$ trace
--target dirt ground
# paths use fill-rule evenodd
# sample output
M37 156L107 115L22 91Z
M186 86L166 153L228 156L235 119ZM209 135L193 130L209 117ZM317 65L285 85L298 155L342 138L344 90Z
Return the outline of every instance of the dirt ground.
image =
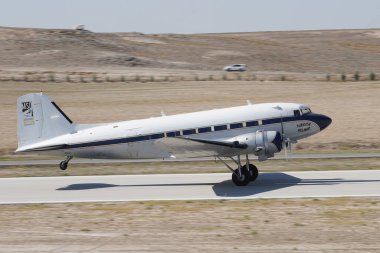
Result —
M50 84L18 83L6 82L0 83L0 118L4 120L0 126L1 155L10 154L17 147L16 130L16 98L29 92L38 92L42 91L51 96L55 101L74 122L81 123L93 123L119 121L157 116L163 111L168 115L172 114L242 105L249 99L253 103L271 102L275 101L284 102L298 102L310 105L313 111L328 115L333 119L333 123L324 131L314 136L301 141L294 147L303 150L317 150L321 152L337 149L341 150L364 149L380 149L380 137L378 127L380 120L380 108L377 103L380 96L380 82L303 82L271 81L267 82L253 81L220 81L184 82L123 83L93 84Z
M58 168L58 161L56 165L0 166L0 178L7 177L35 177L58 176L77 176L100 175L120 175L143 174L162 174L185 173L225 173L229 172L225 166L221 162L213 161L203 161L181 162L172 161L168 162L146 162L142 163L90 164L70 164L68 170L62 171ZM313 159L275 160L269 160L261 163L253 161L261 172L312 171L325 170L380 170L380 158L357 158L355 159ZM227 161L232 167L236 166L232 162Z
M131 33L96 33L89 31L79 31L67 29L44 29L0 27L0 77L3 72L18 72L22 73L38 71L71 72L75 71L92 72L111 72L128 73L130 69L148 68L165 70L170 69L193 70L221 70L225 66L238 63L246 63L250 71L314 73L328 74L333 73L369 73L373 71L379 71L380 29L344 30L296 31L208 34L153 34Z
M42 204L20 205L2 205L0 211L0 252L176 252L313 252L340 252L344 253L359 252L380 252L380 198L332 198L330 199L293 199L233 201L172 201L117 203Z

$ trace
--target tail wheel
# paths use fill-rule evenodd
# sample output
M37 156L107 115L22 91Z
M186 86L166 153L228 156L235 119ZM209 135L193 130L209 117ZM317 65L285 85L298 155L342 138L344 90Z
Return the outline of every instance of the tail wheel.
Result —
M248 170L243 167L241 169L241 176L239 176L239 171L238 169L234 170L234 173L232 175L232 180L235 185L240 186L246 186L251 180L250 174Z
M61 170L66 170L68 166L68 163L64 161L60 162L59 166Z
M66 170L68 166L69 161L74 157L71 155L67 155L64 161L60 162L59 166L61 170Z

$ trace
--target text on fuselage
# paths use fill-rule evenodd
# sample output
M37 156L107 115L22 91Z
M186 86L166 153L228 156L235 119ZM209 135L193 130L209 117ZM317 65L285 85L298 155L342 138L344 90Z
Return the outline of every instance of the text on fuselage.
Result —
M311 126L311 123L307 122L302 122L304 123L299 123L297 124L298 132L304 132L310 130Z

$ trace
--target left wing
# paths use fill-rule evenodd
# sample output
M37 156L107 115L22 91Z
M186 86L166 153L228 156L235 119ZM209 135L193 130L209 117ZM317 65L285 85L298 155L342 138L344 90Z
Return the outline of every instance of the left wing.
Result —
M185 137L170 137L166 138L163 138L156 141L155 144L170 151L174 156L194 157L209 156L232 156L247 148L247 144L236 141L225 141L202 139L196 139Z

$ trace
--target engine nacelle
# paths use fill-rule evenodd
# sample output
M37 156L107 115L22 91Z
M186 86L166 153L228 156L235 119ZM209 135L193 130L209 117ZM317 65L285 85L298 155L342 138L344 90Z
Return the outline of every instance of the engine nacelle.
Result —
M251 133L242 135L235 137L232 141L242 144L244 143L248 145L247 149L249 153L253 153L258 156L259 160L262 161L274 156L274 153L280 152L282 149L282 141L283 143L282 137L280 132L274 131L256 131L255 133Z

